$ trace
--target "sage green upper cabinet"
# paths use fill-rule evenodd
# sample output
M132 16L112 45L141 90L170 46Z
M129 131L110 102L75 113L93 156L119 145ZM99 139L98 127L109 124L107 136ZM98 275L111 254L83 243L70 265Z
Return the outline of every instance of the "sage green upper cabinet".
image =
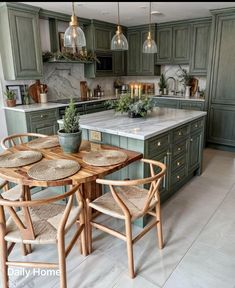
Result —
M140 72L140 53L139 49L140 45L140 32L136 30L133 31L128 29L127 38L129 47L127 53L127 75L138 75Z
M173 32L172 30L173 38L173 42L172 55L173 59L172 60L174 64L187 64L189 63L189 59L190 39L190 24L182 24L184 25L179 25L173 26Z
M192 24L192 46L190 60L190 74L195 75L206 75L207 73L207 69L209 53L210 38L211 24L211 20L203 20L196 23Z
M96 25L94 28L94 50L106 51L110 51L111 39L113 32L111 27L111 29L103 27L103 25Z
M0 37L1 41L0 50L2 61L4 76L5 80L36 79L42 77L42 58L39 29L39 8L27 5L16 3L5 2L0 5Z
M167 64L171 62L172 54L172 27L160 28L157 27L157 46L158 50L157 57L157 63L160 64Z
M113 51L113 72L115 76L122 76L126 75L126 69L125 60L126 52L124 51Z
M169 22L158 24L156 29L157 31L157 35L158 53L156 59L157 64L189 64L190 46L190 35L191 23L188 21L177 21L175 22Z
M142 52L144 42L147 38L148 32L148 25L137 26L128 28L127 36L129 47L127 54L127 75L134 76L147 76L160 75L160 66L155 65L154 54L147 54ZM155 34L155 25L153 24L151 28L153 39Z

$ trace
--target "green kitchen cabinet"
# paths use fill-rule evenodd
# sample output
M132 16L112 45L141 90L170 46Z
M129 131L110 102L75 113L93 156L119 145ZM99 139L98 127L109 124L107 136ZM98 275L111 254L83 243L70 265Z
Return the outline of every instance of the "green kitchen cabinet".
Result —
M94 50L106 51L110 51L111 39L112 39L113 29L106 28L102 25L98 25L97 23L94 28Z
M188 163L189 167L188 166L189 171L193 171L199 165L200 161L200 156L201 158L200 152L202 144L202 133L198 133L191 135L189 142L189 159Z
M33 133L38 133L42 134L51 135L57 134L58 126L57 121L59 118L58 109L54 108L52 109L42 110L38 111L26 112L16 111L8 109L5 109L5 113L7 125L8 134L28 133L32 132Z
M157 25L157 34L158 54L156 58L156 64L189 64L190 46L190 41L191 23L187 21L177 21L175 22L168 22Z
M208 79L209 109L209 119L207 135L207 140L208 144L221 149L234 151L235 147L235 99L234 95L235 87L234 75L235 59L235 43L232 36L235 32L235 8L230 8L228 9L220 9L212 11L212 22L211 31L210 62L208 67L209 75Z
M205 101L197 101L191 100L193 101L188 100L182 101L184 100L180 100L179 103L179 107L180 109L193 110L203 111L205 108Z
M172 49L172 60L174 64L187 64L189 63L190 43L190 28L191 28L190 24L181 24L173 26L172 35L173 46Z
M157 45L158 51L156 59L157 59L157 64L167 64L171 63L172 59L172 27L165 27L159 28L157 26Z
M127 74L128 76L132 76L139 75L140 73L140 44L140 31L134 30L133 31L128 29L127 37L129 48L127 52Z
M143 53L142 48L143 50L143 44L147 37L149 29L147 25L137 26L128 28L127 32L127 36L129 47L127 54L127 76L149 76L160 75L160 66L155 64L154 54ZM152 37L154 38L155 32L155 25L151 26Z
M162 99L159 97L155 97L153 101L154 101L154 106L161 107L175 108L179 108L179 101L174 99Z
M126 64L125 66L126 60L126 52L124 51L113 51L113 72L114 76L122 76L126 75Z
M1 41L0 50L4 75L5 80L12 80L37 79L42 77L42 56L40 39L39 28L39 8L28 5L16 3L5 2L0 5L0 43Z
M209 19L198 22L192 24L192 46L190 58L190 64L189 66L190 74L195 75L206 75L207 73L207 69L209 54L210 37L211 27L211 19L207 20Z

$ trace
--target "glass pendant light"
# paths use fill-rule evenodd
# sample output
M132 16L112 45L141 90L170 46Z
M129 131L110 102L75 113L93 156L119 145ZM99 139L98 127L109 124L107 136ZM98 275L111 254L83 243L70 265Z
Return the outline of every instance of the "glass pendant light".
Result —
M157 53L157 46L155 42L152 38L151 33L151 3L150 1L149 10L149 30L147 38L144 43L143 46L143 53Z
M76 52L76 47L80 48L86 46L86 39L83 30L79 27L77 17L75 14L74 6L74 2L72 2L72 10L71 23L70 21L69 26L66 30L64 36L64 46L67 47L73 48L73 52Z
M118 3L118 22L116 34L113 37L111 41L111 50L121 51L124 50L128 50L128 42L125 36L122 32L122 30L120 24L119 6L119 1Z

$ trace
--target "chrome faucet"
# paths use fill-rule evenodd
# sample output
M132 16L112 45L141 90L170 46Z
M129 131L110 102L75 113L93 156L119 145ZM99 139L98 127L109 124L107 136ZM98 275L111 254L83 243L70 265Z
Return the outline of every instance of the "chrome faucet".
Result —
M166 80L167 83L169 79L172 79L174 82L174 89L172 91L174 94L175 96L177 92L176 89L176 79L175 78L171 76L172 77L168 77Z

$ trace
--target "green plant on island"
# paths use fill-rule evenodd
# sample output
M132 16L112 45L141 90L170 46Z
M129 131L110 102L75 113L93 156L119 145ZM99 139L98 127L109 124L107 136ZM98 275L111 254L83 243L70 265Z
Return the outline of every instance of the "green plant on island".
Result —
M142 98L136 97L131 98L129 94L121 96L119 100L114 101L110 100L106 101L106 107L110 109L114 109L116 111L114 112L127 113L131 117L142 117L146 116L148 111L151 111L153 107L153 103L152 99L149 98L144 96Z
M4 92L5 97L6 95L7 100L15 100L16 96L15 92L8 89Z
M161 73L160 78L158 84L160 92L162 92L162 94L164 93L164 89L168 88L167 87L167 83L166 79L165 74Z
M73 100L74 99L71 99L68 108L67 106L65 110L64 121L64 132L67 133L74 133L78 132L80 128L79 123L80 116Z

